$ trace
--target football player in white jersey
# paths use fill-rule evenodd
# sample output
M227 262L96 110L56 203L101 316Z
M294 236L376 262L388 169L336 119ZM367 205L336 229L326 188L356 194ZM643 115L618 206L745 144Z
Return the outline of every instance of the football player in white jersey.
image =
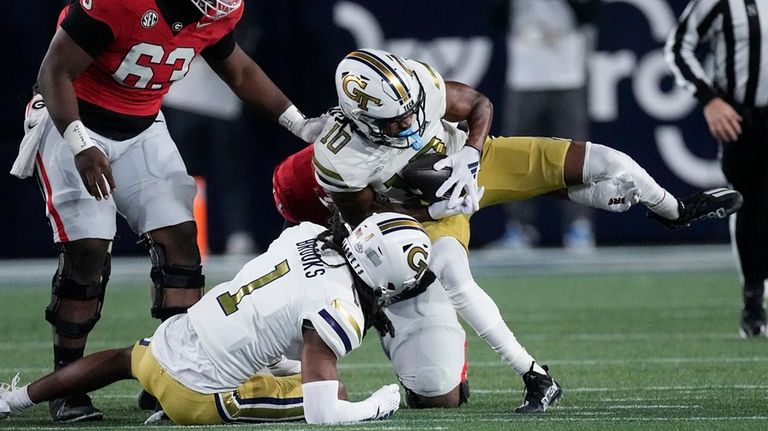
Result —
M213 288L185 314L172 317L160 325L151 339L142 339L132 347L95 353L21 388L16 388L16 383L0 385L0 418L16 413L37 403L76 391L90 391L123 379L136 378L143 388L157 398L167 416L177 424L212 424L242 421L271 421L305 419L310 423L338 423L387 418L399 408L399 387L393 384L382 387L365 400L353 403L344 400L345 391L339 384L336 362L359 345L368 328L373 327L381 334L393 334L392 324L380 307L419 287L430 259L431 243L421 225L411 217L396 213L373 214L350 232L338 217L330 230L311 223L304 223L284 231L262 255L247 263L234 278ZM301 358L301 375L275 376L264 372L267 366L283 356Z
M737 210L742 200L738 192L724 189L701 192L681 202L661 187L635 161L622 152L600 145L554 138L488 137L493 111L489 98L462 83L446 81L430 65L373 49L359 49L348 54L338 65L335 78L339 103L314 146L314 164L317 181L327 190L346 221L354 225L373 211L398 211L422 221L433 242L432 271L436 274L455 309L523 378L527 393L518 413L543 412L563 395L560 387L517 341L503 321L495 303L473 280L468 263L469 216L481 207L556 192L578 203L620 213L639 201L650 209L650 215L670 227L685 226L700 218L723 218ZM414 406L457 406L461 402L456 365L445 365L443 357L426 358L410 353L423 342L418 341L398 351L387 350ZM414 195L399 174L408 163L430 152L449 156L433 165L436 171L449 166L453 172L436 193L436 197L450 196L428 206L412 205ZM444 331L445 345L462 345L463 333ZM418 319L426 332L439 325L423 324L424 315L401 313L403 321ZM400 335L393 346L408 345ZM466 122L468 133L459 128L457 122ZM421 335L425 341L435 337ZM442 316L443 323L451 316Z

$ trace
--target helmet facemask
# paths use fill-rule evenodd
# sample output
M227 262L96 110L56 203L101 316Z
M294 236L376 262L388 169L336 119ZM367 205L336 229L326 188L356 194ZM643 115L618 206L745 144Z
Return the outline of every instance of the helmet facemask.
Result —
M191 0L195 6L204 16L214 20L220 19L228 15L238 9L242 5L242 0Z
M416 79L419 85L418 94L413 106L398 116L387 118L378 118L361 110L356 111L358 126L365 135L372 141L377 144L389 146L395 148L407 148L412 146L417 150L423 146L422 136L426 127L425 114L425 94L417 77ZM413 115L411 127L401 132L397 135L393 136L388 133L391 124L400 122L407 117ZM359 123L363 123L364 127L360 127Z

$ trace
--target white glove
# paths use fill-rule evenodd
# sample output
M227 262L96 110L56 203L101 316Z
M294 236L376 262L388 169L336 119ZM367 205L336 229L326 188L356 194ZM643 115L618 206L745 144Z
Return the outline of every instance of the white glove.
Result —
M267 365L267 369L272 375L277 377L294 375L301 373L301 361L289 359L282 355L278 360L271 364Z
M454 187L449 200L449 206L454 207L458 206L462 191L466 191L467 195L470 195L475 202L479 202L477 195L478 190L477 185L477 176L480 165L480 151L470 146L466 145L457 152L435 163L433 169L437 171L449 166L452 170L450 177L440 186L436 193L436 197L441 197L449 190Z
M24 129L26 134L40 124L45 114L46 106L40 93L35 94L27 105L25 112Z
M378 406L377 414L370 419L374 420L382 420L390 417L399 409L400 401L400 394L399 387L396 383L384 386L372 394L369 399L370 399L376 402Z
M614 178L610 178L599 182L569 187L567 191L570 200L590 207L606 210L612 212L623 212L628 210L633 205L639 202L639 196L640 192L633 179L627 175L623 175Z
M432 219L436 220L447 217L462 214L467 215L471 215L479 209L479 202L483 196L485 188L481 187L476 193L467 195L460 197L457 205L452 207L450 204L450 200L444 200L431 204L427 209L429 215Z
M307 118L298 110L295 105L291 105L279 118L279 124L291 131L296 136L308 143L313 143L324 128L328 115L329 114L325 113L319 117Z

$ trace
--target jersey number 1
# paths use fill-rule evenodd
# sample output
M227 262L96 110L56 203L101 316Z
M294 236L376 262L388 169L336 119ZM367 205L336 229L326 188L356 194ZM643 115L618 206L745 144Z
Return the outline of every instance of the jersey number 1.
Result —
M216 297L219 304L226 316L228 316L239 310L239 303L248 295L254 291L287 274L291 270L286 259L275 266L274 270L262 276L246 285L241 287L238 291L233 294L225 292Z

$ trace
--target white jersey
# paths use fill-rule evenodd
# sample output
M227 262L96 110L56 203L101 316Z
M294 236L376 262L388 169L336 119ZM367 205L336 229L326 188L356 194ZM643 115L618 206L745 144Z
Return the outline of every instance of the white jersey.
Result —
M338 109L331 110L332 115L314 144L314 158L315 175L320 185L331 192L352 192L361 190L369 185L381 196L395 202L401 202L414 195L403 187L402 180L398 175L406 164L424 154L434 152L450 155L458 151L466 142L467 134L458 128L456 124L443 120L446 108L446 92L444 80L436 71L426 64L412 60L405 60L406 65L415 71L425 91L425 116L426 126L423 136L424 146L420 150L395 148L371 142L361 134L356 132L352 122L346 119Z
M265 253L247 263L231 281L217 285L204 295L201 300L188 310L189 329L197 336L200 349L215 370L218 388L210 388L210 384L190 382L201 378L190 376L186 377L173 372L174 368L182 370L182 364L166 364L160 356L171 357L168 352L158 352L161 348L152 347L156 358L177 380L193 389L203 392L235 388L267 365L274 362L283 355L295 357L303 342L302 329L307 320L338 358L342 357L361 344L364 325L363 314L352 286L353 281L347 265L334 268L323 262L335 264L345 262L337 253L329 251L322 253L322 262L315 252L315 238L325 228L311 223L303 223L298 226L287 229L273 242ZM164 340L163 346L176 344L169 340ZM158 340L157 332L150 345L155 345Z

